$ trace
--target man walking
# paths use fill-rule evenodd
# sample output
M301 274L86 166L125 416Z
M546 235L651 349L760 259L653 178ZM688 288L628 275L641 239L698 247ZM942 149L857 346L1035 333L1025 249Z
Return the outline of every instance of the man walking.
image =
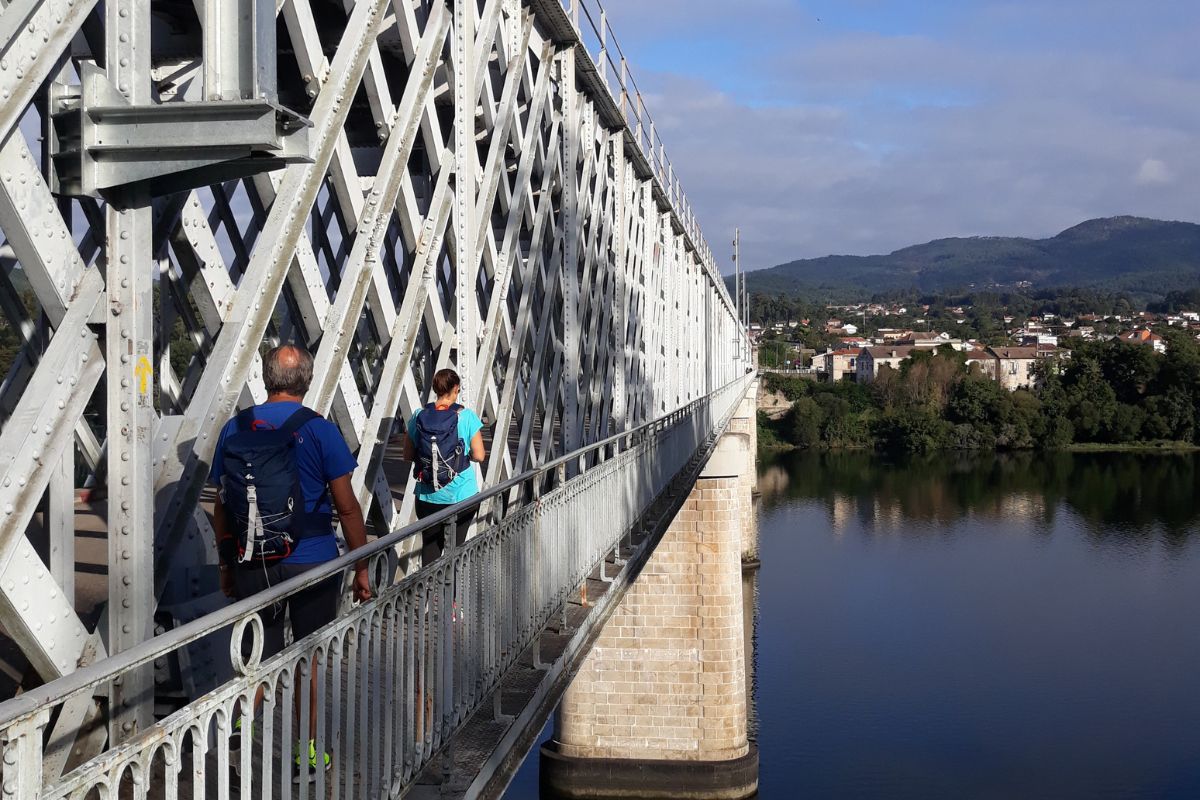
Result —
M274 348L264 358L264 381L268 394L266 402L241 412L224 426L216 446L209 480L221 488L213 511L220 565L221 589L231 598L246 598L339 556L334 530L332 512L335 507L350 550L366 545L366 526L350 482L357 463L336 426L302 404L312 379L313 357L301 347L290 344ZM336 575L261 611L264 629L264 660L283 649L285 612L289 614L294 640L299 640L335 620L341 582ZM360 601L371 597L366 561L357 562L352 588ZM308 747L308 774L314 773L318 767L315 740L316 713L311 714ZM240 749L241 733L239 717L231 747ZM315 710L317 673L313 671L312 702ZM322 755L325 770L331 765L328 753Z

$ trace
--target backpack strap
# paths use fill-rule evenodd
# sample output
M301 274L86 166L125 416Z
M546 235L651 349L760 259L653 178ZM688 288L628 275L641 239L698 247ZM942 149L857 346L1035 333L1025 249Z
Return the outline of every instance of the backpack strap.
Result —
M293 512L295 519L293 534L297 540L315 536L328 534L331 530L332 514L308 511L298 476L297 481L293 488L293 493L299 509ZM290 415L278 430L281 434L290 439L307 423L322 416L308 407L302 407ZM316 502L317 507L323 502L328 492L327 486Z
M235 418L236 426L239 431L250 431L254 429L253 425L256 417L254 405L238 413Z
M298 432L304 425L313 420L322 416L308 407L301 407L288 418L278 430L290 436Z

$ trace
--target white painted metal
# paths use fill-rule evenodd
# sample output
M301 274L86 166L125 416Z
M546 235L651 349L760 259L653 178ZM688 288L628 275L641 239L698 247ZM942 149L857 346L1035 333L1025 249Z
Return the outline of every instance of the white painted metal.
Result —
M260 349L285 338L315 349L316 371L309 402L336 422L359 456L354 488L380 534L399 530L411 520L411 485L390 485L384 466L392 433L426 399L433 370L454 364L463 374L468 401L487 418L491 446L482 478L493 485L607 436L662 416L731 382L750 366L738 316L602 8L551 0L344 0L317 8L305 0L279 1L281 66L275 98L270 61L225 46L219 28L250 29L254 53L268 50L270 3L236 20L225 0L153 28L174 55L150 67L149 0L112 0L81 34L92 0L15 0L0 13L0 257L0 308L25 345L0 386L0 622L44 680L54 679L149 636L157 603L175 607L213 591L211 529L197 508L219 430L236 408L263 398ZM58 111L45 81L76 82L92 62L101 64L114 87L133 103L186 103L230 95L277 101L311 119L308 160L267 175L221 182L150 204L147 197L54 198L38 137L56 135L45 116ZM104 628L96 631L74 605L70 511L76 462L90 473L80 484L107 490L109 584ZM150 672L134 670L115 690L114 741L148 726L151 694ZM40 560L25 535L40 505L52 523L50 564ZM32 290L33 315L9 285L16 264ZM92 708L89 698L58 719L84 720Z
M108 517L108 651L120 652L136 645L152 635L153 585L145 576L152 573L154 503L151 440L155 425L154 332L152 234L152 212L147 191L138 188L107 207L106 285L107 289L106 339L109 512ZM109 0L104 7L108 80L132 104L148 104L151 99L150 60L150 0ZM109 732L114 741L122 741L148 728L152 721L154 683L152 667L141 667L113 685L110 698Z
M315 751L331 753L334 770L299 780L298 797L401 797L476 711L487 706L507 671L517 664L579 589L655 505L687 488L730 420L752 379L744 375L708 395L644 425L627 430L502 483L465 503L379 539L357 553L349 554L93 666L0 705L5 798L81 798L95 791L107 798L131 778L135 796L291 797L294 731L315 728ZM41 731L55 708L206 637L231 628L232 678L130 740L82 763L63 776L45 775ZM268 659L262 659L261 610L347 568L361 556L370 558L375 599L345 611L332 623ZM511 492L521 499L464 547L450 546L441 559L396 582L387 566L391 548L437 525L453 526L455 512L482 502L500 501ZM266 698L251 735L249 701L262 688ZM293 687L307 685L316 674L316 703ZM518 578L521 592L496 592L496 586ZM239 750L232 747L233 721L242 718ZM563 479L567 462L581 464L577 477ZM593 613L582 622L585 632L600 621ZM654 542L646 538L638 547L643 555ZM240 647L247 634L250 653Z

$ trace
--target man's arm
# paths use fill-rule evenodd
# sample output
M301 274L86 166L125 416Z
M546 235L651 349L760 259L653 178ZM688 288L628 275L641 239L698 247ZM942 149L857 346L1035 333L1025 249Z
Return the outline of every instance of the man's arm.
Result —
M352 551L365 546L367 539L365 524L361 509L354 495L350 473L331 480L329 485L332 499L338 515L347 544ZM356 571L354 585L356 597L360 600L370 599L371 595L368 576L368 562L360 559L355 566Z
M227 517L219 491L215 500L213 511L213 526L216 538L216 546L219 557L220 586L223 593L227 596L233 598L237 594L232 572L238 556L236 544L228 528Z

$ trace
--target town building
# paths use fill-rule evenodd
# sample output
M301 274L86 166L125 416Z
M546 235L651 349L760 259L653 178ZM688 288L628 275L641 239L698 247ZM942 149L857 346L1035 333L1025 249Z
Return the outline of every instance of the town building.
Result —
M1162 353L1166 352L1166 341L1160 336L1145 328L1140 328L1124 332L1118 335L1118 339L1123 342L1148 346L1151 346L1155 352Z
M894 344L901 345L907 345L922 349L931 349L944 346L948 346L958 351L965 351L971 349L971 346L960 339L954 338L944 332L909 332L907 336L894 340Z
M902 345L891 344L864 348L860 352L856 366L856 372L858 383L871 383L878 375L880 368L886 365L898 370L902 362L907 359L915 347L911 345Z
M992 380L997 380L996 370L997 360L995 356L988 352L987 348L975 348L965 352L966 363L969 370L973 367L978 367L981 374Z
M1059 336L1047 331L1042 331L1032 332L1028 331L1021 334L1019 338L1020 344L1026 347L1043 346L1056 347L1059 343Z
M819 355L820 367L821 371L827 380L834 381L846 379L855 380L857 371L857 362L861 349L845 348L836 350L831 350Z
M1008 391L1033 388L1037 381L1035 365L1040 360L1059 357L1060 352L1056 347L1043 345L1017 347L990 347L986 350L994 359L992 376Z

